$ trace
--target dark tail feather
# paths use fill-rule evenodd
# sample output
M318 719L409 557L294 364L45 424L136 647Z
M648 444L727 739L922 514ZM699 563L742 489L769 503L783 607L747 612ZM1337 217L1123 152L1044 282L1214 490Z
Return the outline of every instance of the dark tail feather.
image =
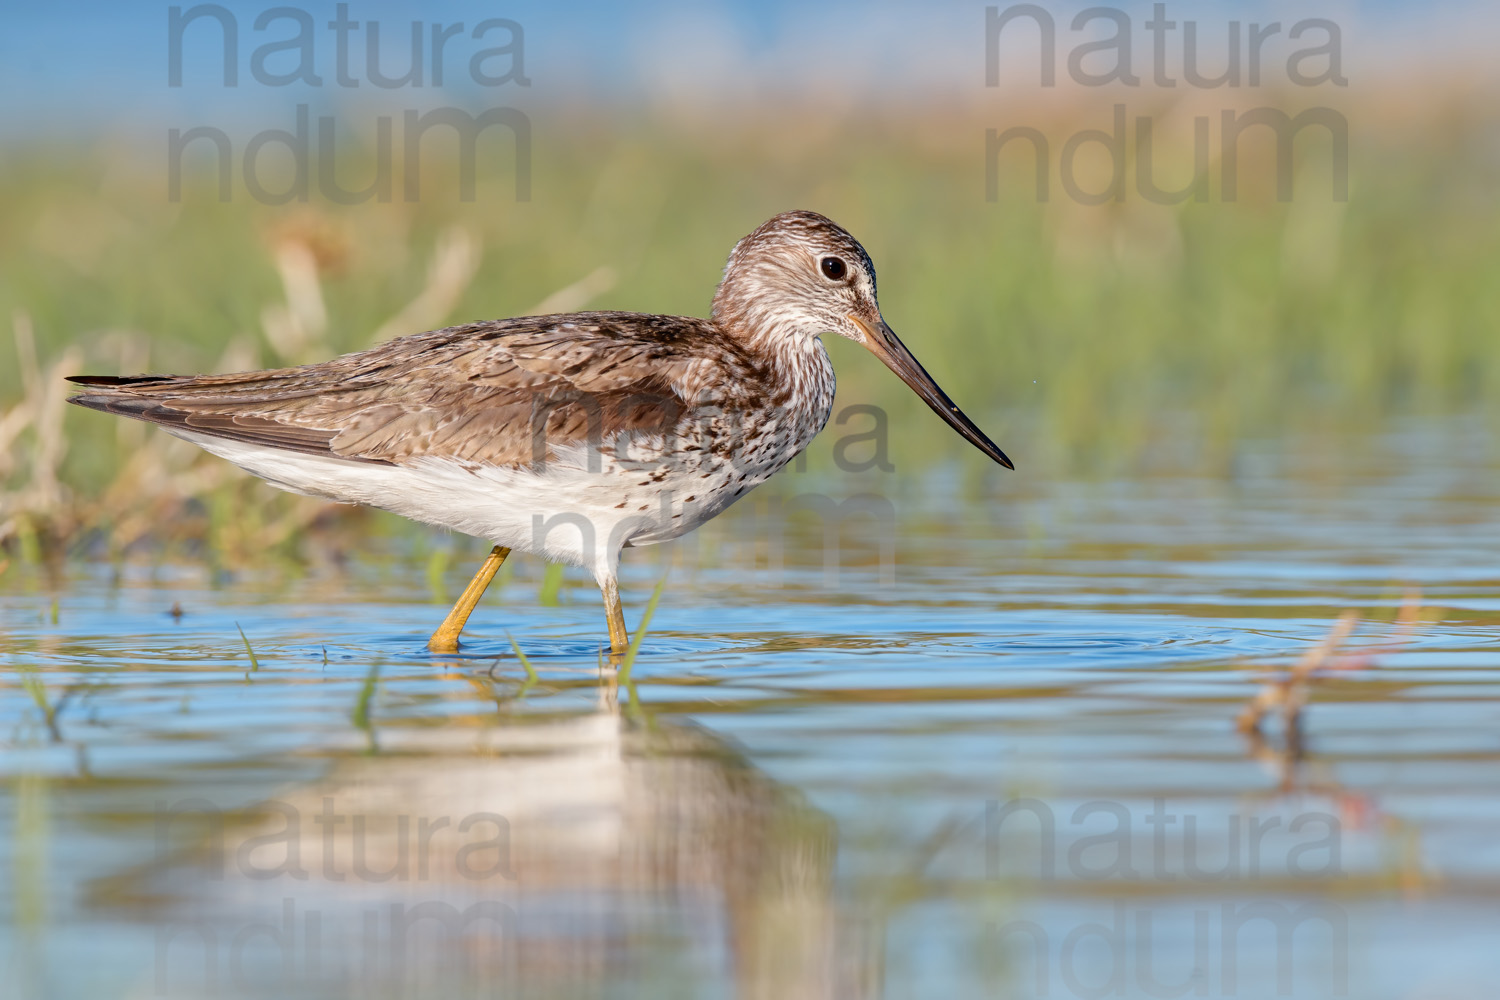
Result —
M67 402L94 410L161 422L154 411L166 409L154 401L126 395L82 393L68 398Z
M100 376L92 375L67 376L67 381L86 386L114 387L140 385L168 381L172 381L175 376L160 376L146 375L126 377Z
M336 457L350 461L389 465L389 460L335 455L330 444L338 432L328 430L293 426L260 416L179 408L152 398L131 392L83 392L68 398L67 402L87 408L234 441L321 456ZM137 381L160 381L149 377ZM134 380L113 380L116 384Z

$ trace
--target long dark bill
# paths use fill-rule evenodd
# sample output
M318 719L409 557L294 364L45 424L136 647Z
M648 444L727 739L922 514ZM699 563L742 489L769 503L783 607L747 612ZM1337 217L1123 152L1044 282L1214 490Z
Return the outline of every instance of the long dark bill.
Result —
M962 436L990 458L1008 469L1014 469L1013 463L958 407L938 385L882 319L874 327L852 314L850 318L866 333L865 346L922 398L928 405Z

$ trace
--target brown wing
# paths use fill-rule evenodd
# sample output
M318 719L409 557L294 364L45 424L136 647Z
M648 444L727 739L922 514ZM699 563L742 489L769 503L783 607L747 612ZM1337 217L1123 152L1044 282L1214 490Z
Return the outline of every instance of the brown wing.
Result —
M425 455L509 466L531 464L558 447L605 439L626 430L647 431L671 427L719 370L736 369L740 383L754 371L749 357L706 320L627 313L596 312L511 319L450 328L398 339L370 350L299 368L192 377L73 378L90 389L69 399L75 404L228 439L365 462L400 463Z

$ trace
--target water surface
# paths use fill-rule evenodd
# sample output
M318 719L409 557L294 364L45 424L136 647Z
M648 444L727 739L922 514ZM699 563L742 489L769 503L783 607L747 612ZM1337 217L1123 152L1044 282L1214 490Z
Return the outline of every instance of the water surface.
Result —
M476 613L460 656L432 657L422 645L483 548L464 539L377 540L343 560L213 571L190 559L10 568L0 578L0 695L5 945L1 978L20 996L1238 996L1483 997L1500 977L1500 467L1483 429L1453 421L1411 424L1330 458L1315 441L1248 448L1229 472L1082 482L1038 472L990 481L976 498L945 477L819 484L835 501L872 490L891 500L890 514L849 518L828 561L820 524L790 501L813 490L794 476L671 550L627 554L627 619L634 623L663 572L668 585L627 687L600 673L601 614L587 579L569 573L555 605L541 602L542 568L520 560ZM1270 670L1284 669L1323 639L1346 608L1358 613L1350 654L1312 694L1298 746L1273 719L1260 737L1238 733L1234 719ZM450 549L447 569L431 575L432 551ZM1396 624L1417 593L1415 623Z

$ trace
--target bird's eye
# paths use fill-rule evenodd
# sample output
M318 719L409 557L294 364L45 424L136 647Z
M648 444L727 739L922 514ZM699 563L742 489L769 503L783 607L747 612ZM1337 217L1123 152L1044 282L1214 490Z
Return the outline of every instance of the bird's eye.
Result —
M830 256L822 258L820 265L822 273L831 280L840 280L846 275L846 266L844 261L838 257Z

